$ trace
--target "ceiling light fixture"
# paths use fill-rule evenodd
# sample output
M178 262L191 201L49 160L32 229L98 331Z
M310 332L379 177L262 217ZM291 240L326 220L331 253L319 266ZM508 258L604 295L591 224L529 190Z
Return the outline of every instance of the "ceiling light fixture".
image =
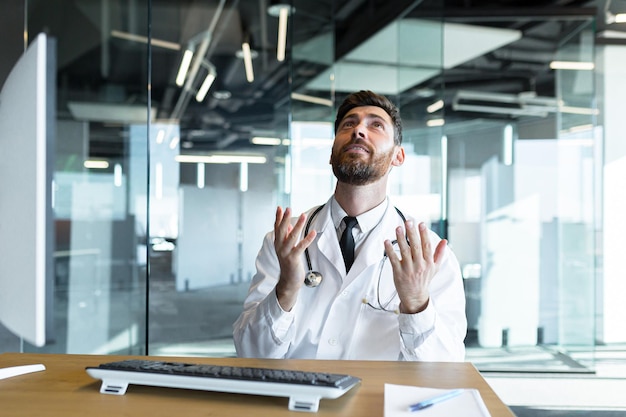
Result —
M195 97L198 102L202 102L206 96L211 86L215 80L217 74L214 66L209 63L204 62L208 69L208 72L204 80Z
M280 145L283 141L279 138L273 137L261 137L257 136L251 138L251 143L257 145L261 145L276 146Z
M156 143L158 144L162 144L164 140L165 136L165 130L163 129L159 129L156 138Z
M438 119L433 119L427 120L426 125L429 127L439 127L444 125L445 124L445 120L441 118L436 118Z
M252 83L254 80L254 74L252 62L252 57L250 45L248 41L244 41L242 44L242 49L246 78L249 83Z
M605 23L609 25L611 24L618 23L626 23L626 13L620 13L616 14L612 13L609 9L610 8L611 0L608 0L605 4Z
M614 22L617 23L626 23L626 13L621 13L614 15Z
M444 101L440 99L428 106L426 109L428 113L433 113L443 108L444 106Z
M169 118L175 120L180 120L186 109L189 103L189 96L193 93L195 84L197 80L198 72L205 61L209 56L209 49L215 28L222 17L222 13L227 0L220 0L213 14L213 16L206 31L201 33L196 37L199 44L196 50L190 67L188 76L176 103L170 113Z
M291 93L291 99L315 104L319 104L324 106L333 107L333 101L329 99L326 99L314 96L297 93L293 92L295 93Z
M109 162L104 160L85 160L83 164L84 167L90 169L107 169L109 166Z
M184 83L191 63L193 56L193 50L189 48L185 50L183 55L176 79L176 85L182 87Z
M592 70L596 67L593 62L569 61L553 61L549 63L551 69L569 70Z
M274 2L267 8L268 12L271 16L278 17L279 21L278 28L277 55L277 60L282 62L285 58L286 52L287 28L288 18L296 10L290 4L279 2Z

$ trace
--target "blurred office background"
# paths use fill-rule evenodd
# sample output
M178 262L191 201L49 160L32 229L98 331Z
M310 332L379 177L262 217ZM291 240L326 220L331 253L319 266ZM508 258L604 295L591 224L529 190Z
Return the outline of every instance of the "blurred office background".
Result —
M471 1L295 0L281 4L268 0L4 0L0 8L0 82L27 45L41 31L57 41L57 142L55 180L55 343L36 349L0 327L0 351L223 356L234 355L230 327L240 312L264 233L272 228L276 205L291 205L297 213L325 201L335 188L329 161L335 109L348 92L367 88L387 95L401 107L407 162L394 172L389 192L402 211L426 222L450 243L461 264L466 292L468 323L468 357L483 371L594 373L599 352L625 350L626 334L622 318L626 316L624 266L626 147L621 103L626 89L626 25L615 22L614 15L626 11L626 1ZM281 51L280 21L286 17L285 50ZM207 78L212 82L204 95L198 94Z

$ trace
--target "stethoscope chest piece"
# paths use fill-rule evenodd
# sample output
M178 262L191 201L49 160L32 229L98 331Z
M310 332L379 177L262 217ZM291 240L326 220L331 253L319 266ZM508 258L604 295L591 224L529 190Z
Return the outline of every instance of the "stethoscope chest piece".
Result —
M305 276L304 283L307 287L309 287L313 288L319 286L322 280L322 274L316 271L309 270Z

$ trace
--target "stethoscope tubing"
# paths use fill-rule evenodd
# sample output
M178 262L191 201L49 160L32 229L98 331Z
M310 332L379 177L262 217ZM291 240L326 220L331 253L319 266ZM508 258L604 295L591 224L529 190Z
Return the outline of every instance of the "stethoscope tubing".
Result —
M321 283L322 277L321 273L313 270L310 256L308 248L305 248L305 255L307 266L308 271L306 276L308 277L312 274L316 275L320 278L316 281L317 283L315 285L311 285L308 279L305 279L305 284L310 287L315 287ZM308 235L311 225L314 219L326 204L322 204L313 211L309 217L305 226L304 236ZM394 206L395 210L401 218L404 224L406 223L406 219L402 212L398 208ZM386 256L386 252L383 255L383 261Z

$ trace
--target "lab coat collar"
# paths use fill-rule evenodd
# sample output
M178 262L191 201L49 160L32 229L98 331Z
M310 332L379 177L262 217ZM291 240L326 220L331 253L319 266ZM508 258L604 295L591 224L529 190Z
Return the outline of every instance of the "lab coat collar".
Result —
M320 252L335 268L344 281L344 287L366 269L373 265L377 268L384 256L384 239L395 240L395 228L403 223L391 204L387 204L386 210L379 224L371 230L359 249L359 253L350 271L346 274L335 227L331 217L331 198L317 215L310 228L317 231L318 235L316 244Z

